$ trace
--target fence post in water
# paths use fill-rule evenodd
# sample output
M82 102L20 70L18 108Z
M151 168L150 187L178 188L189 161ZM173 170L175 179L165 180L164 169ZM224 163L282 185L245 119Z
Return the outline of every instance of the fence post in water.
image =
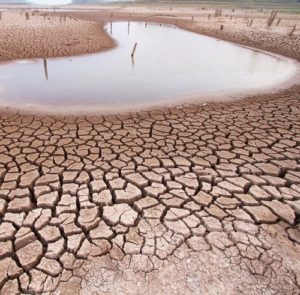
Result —
M0 22L2 18L2 12L0 12Z
M128 36L130 33L130 21L128 21Z
M135 43L131 54L131 57L134 57L135 51L136 51L137 43Z
M26 19L27 20L29 20L29 13L27 12L25 13Z
M44 64L44 71L46 80L48 80L48 75L47 60L45 59L43 60Z
M112 21L110 24L110 32L112 35Z

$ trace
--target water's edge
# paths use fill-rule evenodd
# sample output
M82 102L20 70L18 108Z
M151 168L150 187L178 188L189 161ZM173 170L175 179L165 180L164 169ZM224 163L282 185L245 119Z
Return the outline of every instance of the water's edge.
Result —
M222 94L215 94L202 92L194 95L185 95L173 96L169 99L158 103L140 103L126 106L115 103L109 106L103 106L103 104L97 104L89 105L85 104L71 105L66 106L62 105L57 106L33 103L28 104L16 103L0 103L0 108L13 111L18 110L31 113L68 114L97 113L109 114L114 113L125 113L135 111L156 109L168 107L180 107L184 104L201 104L213 102L227 102L245 98L245 97L263 94L272 94L282 90L287 89L300 84L300 63L293 59L262 50L222 40L224 42L247 49L291 62L296 66L297 70L293 75L287 78L285 82L263 89L237 92L222 92ZM48 59L49 61L66 59L63 57L57 57L59 58ZM91 56L104 53L100 52L80 56ZM118 44L117 40L115 40L117 47L107 50L110 51L116 50L119 45ZM169 26L178 28L179 30L186 31L182 28L172 25L167 25ZM203 35L198 33L187 31L195 35ZM8 64L12 64L21 61L15 60ZM203 36L216 40L218 39L215 38L204 35ZM67 57L70 58L75 58L79 56ZM119 21L113 23L119 23Z

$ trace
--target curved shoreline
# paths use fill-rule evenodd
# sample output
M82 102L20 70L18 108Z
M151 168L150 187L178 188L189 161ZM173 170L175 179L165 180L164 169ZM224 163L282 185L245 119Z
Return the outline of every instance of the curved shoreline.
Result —
M130 107L124 107L123 105L115 106L92 105L58 106L32 104L4 105L0 107L3 110L11 112L19 112L23 114L33 114L38 113L51 116L55 114L56 116L68 115L75 115L79 116L90 115L109 115L122 114L143 111L155 111L167 108L181 108L187 105L198 105L212 103L229 103L238 100L240 101L257 96L261 97L269 94L272 95L283 91L287 92L289 91L294 92L299 84L300 71L298 67L297 73L293 75L293 79L289 79L275 87L273 86L258 90L248 90L250 91L239 93L237 92L221 94L223 95L209 93L197 94L190 96L173 97L162 103L150 104L144 104L134 105ZM289 59L291 58L285 56L276 54L272 52L266 51L259 48L249 46L227 40L223 40L238 46L244 47L246 48L276 57ZM96 54L104 50L112 50L117 43L111 37L103 28L104 26L102 19L99 23L101 24L101 34L112 40L112 46L96 52L90 53L88 52L80 54L70 55L73 57L89 54ZM168 25L173 25L179 29L186 30L186 28L178 23L172 24L165 22L164 23ZM187 29L196 34L201 34L197 31ZM153 20L152 23L162 23L161 21ZM113 22L123 21L123 20L116 18ZM203 34L213 38L217 38L206 34ZM141 21L145 22L145 20L137 20ZM294 58L293 61L297 62ZM57 58L63 58L64 56Z
M174 295L217 294L300 294L300 284L300 85L273 94L255 95L238 101L192 105L129 113L111 116L93 115L72 116L35 114L31 115L0 109L0 244L1 248L0 271L0 294L56 294L77 295L104 294L147 295L170 294Z
M171 17L171 15L152 15L148 13L126 13L114 12L112 17L110 11L91 11L75 12L73 11L66 14L85 20L88 20L101 23L101 22L120 21L136 21L162 23L167 24L174 25L182 29L196 33L248 47L259 49L291 58L300 61L300 34L289 37L283 34L279 35L271 31L260 31L253 28L248 28L249 33L242 30L247 28L233 28L227 29L226 24L224 26L224 30L220 30L218 19L215 21L204 23L202 19L193 21L187 20L184 15L175 15ZM257 32L256 39L252 39L246 34L253 35ZM270 35L276 40L263 40ZM298 50L293 50L286 46L296 46ZM283 44L277 44L278 38ZM289 45L284 41L290 40Z

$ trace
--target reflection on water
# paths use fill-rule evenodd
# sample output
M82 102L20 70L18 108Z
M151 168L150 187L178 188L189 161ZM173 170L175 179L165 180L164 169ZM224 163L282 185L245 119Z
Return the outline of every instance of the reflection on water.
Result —
M105 107L113 105L129 106L135 104L152 104L163 103L175 97L192 95L211 94L223 94L227 92L239 92L259 89L274 86L289 79L296 70L295 64L291 61L241 47L235 45L168 26L145 23L128 22L108 23L106 29L118 43L118 47L114 49L103 53L67 58L21 61L0 65L0 104L4 105L13 103L17 104L73 105L91 105L98 104ZM133 57L130 57L135 43L139 44ZM43 67L45 73L40 75Z

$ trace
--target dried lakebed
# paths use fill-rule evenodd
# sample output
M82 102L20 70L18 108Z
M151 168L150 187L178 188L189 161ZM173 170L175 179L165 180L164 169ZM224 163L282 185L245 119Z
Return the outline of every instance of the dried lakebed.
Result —
M114 117L74 117L58 118L46 116L29 116L2 114L0 121L0 173L1 177L0 198L0 294L142 294L299 294L300 270L299 250L300 246L299 216L300 212L300 100L299 91L267 99L262 97L252 101L210 105Z
M25 115L4 111L0 117L0 294L6 294L221 294L299 294L300 274L300 93L296 88L283 93L258 97L235 102L192 106L114 116L65 116Z
M116 48L103 53L67 58L62 58L43 60L21 60L0 66L0 105L5 106L13 106L31 109L35 107L64 112L67 108L81 110L86 109L95 110L95 105L104 110L122 110L176 103L188 98L206 102L217 99L225 95L247 93L272 88L291 80L297 71L297 63L289 59L242 47L223 41L182 30L172 26L134 22L117 22L106 25L106 31L119 43ZM135 55L131 59L131 51L136 41L138 43Z

